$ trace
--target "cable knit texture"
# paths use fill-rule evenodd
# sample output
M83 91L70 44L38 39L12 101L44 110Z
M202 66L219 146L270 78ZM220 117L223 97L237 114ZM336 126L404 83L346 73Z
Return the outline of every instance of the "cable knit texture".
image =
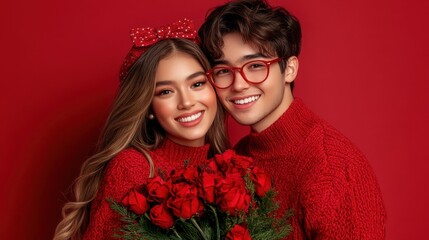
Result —
M110 206L106 199L111 198L117 201L121 201L122 199L129 190L144 183L149 175L149 164L147 158L137 150L130 148L120 152L117 156L110 161L96 197L91 206L90 217L90 222L83 238L84 240L105 239L115 239L112 236L121 225L119 214L110 209ZM190 164L197 164L208 157L209 145L198 147L188 147L176 144L170 140L166 140L164 144L150 153L155 166L155 171L159 168L168 172L173 169L184 166L184 161L189 160Z
M291 235L286 239L366 239L370 240L384 239L386 215L380 189L373 171L364 155L345 137L309 110L300 99L295 99L285 113L272 125L260 133L252 132L241 140L235 147L239 154L251 156L255 160L256 164L272 175L278 193L277 197L281 204L280 211L283 212L288 209L293 208L293 216L291 222L294 229Z

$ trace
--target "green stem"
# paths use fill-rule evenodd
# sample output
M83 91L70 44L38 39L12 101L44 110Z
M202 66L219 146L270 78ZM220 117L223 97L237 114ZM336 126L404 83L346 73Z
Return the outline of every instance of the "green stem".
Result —
M200 233L204 239L204 240L208 240L204 233L194 218L192 218L190 219L193 224L197 229Z
M177 238L182 239L180 235L178 233L175 228L172 228L173 233L177 236L175 237L179 237Z
M213 212L215 217L216 228L217 240L220 240L220 230L218 218L216 210L216 208L210 205L208 205Z

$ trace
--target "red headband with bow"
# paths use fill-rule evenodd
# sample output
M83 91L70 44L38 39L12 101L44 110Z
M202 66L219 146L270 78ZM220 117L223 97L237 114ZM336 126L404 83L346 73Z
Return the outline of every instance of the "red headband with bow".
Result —
M185 38L196 42L196 38L197 34L192 21L186 18L168 25L159 27L159 28L148 27L144 28L135 28L131 29L130 35L133 42L133 46L132 47L125 58L120 70L120 79L123 80L127 74L129 69L142 54L151 46L159 41L166 39L179 38Z

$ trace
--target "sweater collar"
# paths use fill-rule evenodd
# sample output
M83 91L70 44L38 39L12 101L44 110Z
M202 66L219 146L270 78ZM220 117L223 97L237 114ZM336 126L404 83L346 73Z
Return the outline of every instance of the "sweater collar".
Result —
M292 103L279 119L266 129L261 132L250 132L249 137L251 147L250 151L256 151L260 150L265 152L274 151L279 148L285 148L290 149L299 144L309 135L316 123L315 119L316 117L304 104L302 100L295 97Z
M178 144L167 138L166 138L164 142L156 149L153 152L158 155L163 156L165 160L170 160L173 162L180 161L178 162L183 162L186 160L190 160L190 163L201 162L202 159L207 159L209 153L210 147L209 143L199 147L194 147L186 146Z

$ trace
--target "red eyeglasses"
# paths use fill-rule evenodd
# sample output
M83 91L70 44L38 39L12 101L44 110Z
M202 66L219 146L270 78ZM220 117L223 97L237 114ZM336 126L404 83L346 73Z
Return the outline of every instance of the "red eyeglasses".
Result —
M224 89L230 87L234 83L235 79L235 71L239 71L244 80L250 83L256 84L264 82L267 78L269 74L271 64L276 63L282 60L282 58L277 58L269 61L263 60L254 60L247 62L240 67L221 66L215 67L211 69L206 73L211 83L216 87L220 89Z

